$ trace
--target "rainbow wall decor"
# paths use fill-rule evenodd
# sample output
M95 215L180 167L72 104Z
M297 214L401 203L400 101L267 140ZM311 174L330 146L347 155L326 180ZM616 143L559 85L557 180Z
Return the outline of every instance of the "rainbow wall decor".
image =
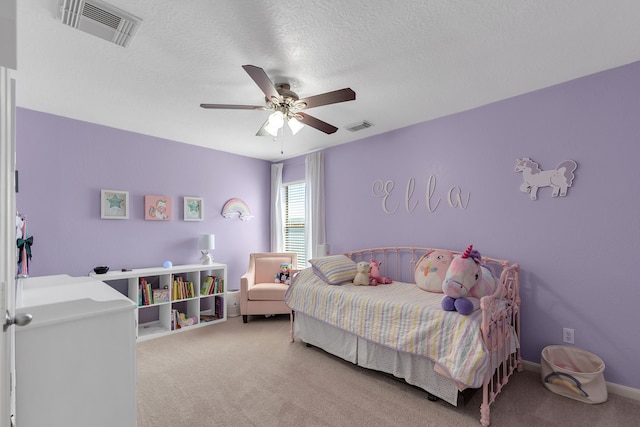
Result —
M234 198L227 201L224 206L222 212L222 216L226 218L231 218L238 215L241 221L248 221L253 217L247 204L242 200L238 198Z

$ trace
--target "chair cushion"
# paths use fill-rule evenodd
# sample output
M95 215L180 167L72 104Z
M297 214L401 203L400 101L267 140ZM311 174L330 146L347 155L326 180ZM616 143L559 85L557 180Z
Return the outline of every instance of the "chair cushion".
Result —
M248 300L257 301L284 301L284 296L289 286L284 284L278 283L267 282L265 283L258 283L251 287L248 291Z
M357 273L356 263L348 257L344 255L332 255L330 256L317 258L309 260L314 272L327 283L331 285L335 285L346 282L353 281Z

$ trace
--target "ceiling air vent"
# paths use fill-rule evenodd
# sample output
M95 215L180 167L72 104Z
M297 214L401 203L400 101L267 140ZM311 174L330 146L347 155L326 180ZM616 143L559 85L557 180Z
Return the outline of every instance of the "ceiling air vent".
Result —
M369 122L365 121L361 121L352 125L347 126L346 129L353 132L368 128L372 126L373 126L373 124Z
M60 7L60 18L62 23L116 44L125 47L129 45L142 22L141 19L102 1L98 0L61 0Z

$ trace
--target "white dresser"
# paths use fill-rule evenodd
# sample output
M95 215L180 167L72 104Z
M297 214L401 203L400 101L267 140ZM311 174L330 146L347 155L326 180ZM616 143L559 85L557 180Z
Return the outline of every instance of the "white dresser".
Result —
M135 304L128 298L95 278L58 275L23 279L19 280L16 314L29 313L34 317L30 324L16 329L15 347L16 353L16 427L87 427L136 426L136 333Z

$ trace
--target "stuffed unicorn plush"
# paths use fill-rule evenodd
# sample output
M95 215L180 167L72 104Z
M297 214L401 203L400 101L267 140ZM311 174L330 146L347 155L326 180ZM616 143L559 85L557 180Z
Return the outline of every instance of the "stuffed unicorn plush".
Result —
M378 284L388 284L392 283L392 279L380 275L380 271L379 266L382 264L374 259L370 260L370 269L369 274L370 284L374 286Z
M469 245L463 254L454 257L447 271L442 287L445 296L441 302L442 308L446 311L456 311L466 316L480 307L480 298L487 295L491 295L496 290L497 284L496 279L490 270L481 264L481 255L477 250L473 250L473 245Z

